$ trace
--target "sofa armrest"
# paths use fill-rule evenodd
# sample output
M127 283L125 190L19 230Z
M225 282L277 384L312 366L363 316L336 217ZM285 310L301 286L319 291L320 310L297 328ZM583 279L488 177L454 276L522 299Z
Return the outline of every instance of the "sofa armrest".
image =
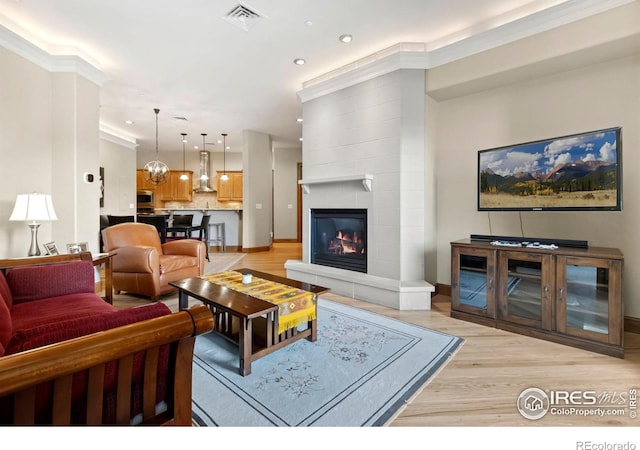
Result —
M113 259L113 272L136 273L152 273L158 270L159 264L159 255L158 251L155 247L147 246L127 246L117 248L117 252Z
M130 371L134 355L140 354L144 357L143 366L149 369L160 364L159 349L166 345L171 345L168 378L173 384L168 393L166 411L158 415L155 411L156 399L155 376L144 377L144 385L140 390L144 397L141 401L143 408L143 423L154 424L167 423L177 425L192 426L191 397L193 352L195 336L211 330L213 326L213 316L206 306L197 306L187 310L146 320L12 355L0 358L0 401L7 400L16 408L0 408L0 413L12 415L2 420L2 424L35 424L37 407L50 407L48 416L52 423L62 425L81 423L91 425L106 423L128 425L132 423L131 406L131 389L125 388L125 383L132 383ZM105 374L113 360L126 368L115 370L118 387L114 404L118 406L114 423L103 416L103 398ZM75 422L69 413L72 397L71 380L74 375L86 374L88 390L82 398L85 413L81 422ZM44 385L55 386L56 393L46 405L37 405L36 391Z
M204 243L200 241L192 239L180 239L178 240L172 241L162 244L163 253L166 255L184 255L196 257L199 257L204 254L206 248Z

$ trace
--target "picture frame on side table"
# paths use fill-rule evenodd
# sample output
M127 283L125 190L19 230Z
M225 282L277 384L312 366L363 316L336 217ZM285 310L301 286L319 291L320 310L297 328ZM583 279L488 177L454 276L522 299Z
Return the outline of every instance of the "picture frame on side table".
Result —
M79 243L71 243L67 244L67 253L72 254L78 253L85 252L89 251L87 242L81 242Z
M55 243L56 242L47 242L49 243L45 243L44 246L47 252L47 255L59 255L59 251Z

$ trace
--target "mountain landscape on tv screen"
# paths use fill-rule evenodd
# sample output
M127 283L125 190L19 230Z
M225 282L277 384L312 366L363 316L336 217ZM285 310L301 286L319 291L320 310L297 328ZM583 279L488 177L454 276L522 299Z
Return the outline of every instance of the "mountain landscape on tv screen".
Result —
M620 169L619 165L620 137L620 128L598 131L511 146L480 151L478 155L479 170L478 177L478 209L568 209L572 208L587 209L595 208L612 209L619 209Z
M617 185L617 164L600 161L576 161L557 166L549 174L521 172L508 176L496 175L489 167L481 173L481 192L500 192L512 195L530 195L566 192L607 190L616 189Z

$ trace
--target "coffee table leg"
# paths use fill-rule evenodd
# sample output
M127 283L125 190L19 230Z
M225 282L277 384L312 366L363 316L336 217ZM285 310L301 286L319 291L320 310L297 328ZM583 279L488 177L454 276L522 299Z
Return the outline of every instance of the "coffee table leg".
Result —
M251 372L252 344L252 319L242 318L239 333L239 346L240 368L240 374L247 377Z
M188 295L185 291L181 290L179 290L179 309L180 311L184 310L188 308Z
M310 321L308 325L311 329L311 336L310 334L309 339L312 343L313 342L317 341L317 320L315 319L311 321Z

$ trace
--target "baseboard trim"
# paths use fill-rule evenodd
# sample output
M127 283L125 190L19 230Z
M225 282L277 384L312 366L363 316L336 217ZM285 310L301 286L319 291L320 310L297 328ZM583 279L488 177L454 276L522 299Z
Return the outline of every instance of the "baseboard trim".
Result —
M449 285L444 284L440 283L436 283L435 286L435 294L437 295L441 295L451 297L451 286Z
M624 328L625 332L629 332L637 334L640 334L640 318L636 318L627 316L625 316L624 321Z
M249 248L243 247L241 251L245 253L262 252L271 250L272 246L270 244L269 246L255 247Z
M300 241L298 239L294 238L292 239L275 239L274 238L273 243L300 243Z
M242 247L240 246L231 246L227 245L226 247L225 245L225 252L232 253L237 253L242 252ZM219 246L210 246L209 251L211 253L225 253L221 251L223 249Z

